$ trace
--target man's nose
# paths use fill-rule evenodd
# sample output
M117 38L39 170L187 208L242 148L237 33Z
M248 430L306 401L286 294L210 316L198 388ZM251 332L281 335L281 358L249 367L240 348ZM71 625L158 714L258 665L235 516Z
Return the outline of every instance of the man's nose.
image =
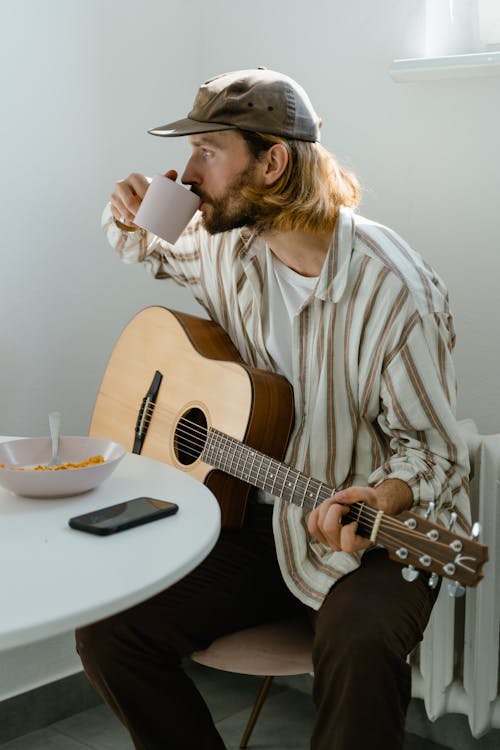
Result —
M199 172L195 168L192 156L188 161L185 168L181 178L181 183L192 185L201 183L201 178Z

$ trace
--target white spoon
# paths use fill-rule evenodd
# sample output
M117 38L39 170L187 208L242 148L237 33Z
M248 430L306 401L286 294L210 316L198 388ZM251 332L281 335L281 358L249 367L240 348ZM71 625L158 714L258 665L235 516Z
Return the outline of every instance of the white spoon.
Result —
M52 443L52 456L50 462L45 466L50 467L60 465L61 461L58 454L59 446L59 440L61 421L61 414L58 412L53 412L49 414L49 424Z

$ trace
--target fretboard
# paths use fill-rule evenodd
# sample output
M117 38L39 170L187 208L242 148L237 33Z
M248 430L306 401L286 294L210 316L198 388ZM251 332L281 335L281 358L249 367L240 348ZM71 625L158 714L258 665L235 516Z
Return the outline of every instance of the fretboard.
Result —
M213 428L209 428L202 459L210 465L284 500L307 510L312 510L324 500L334 494L335 489L314 478L309 477L297 470L268 456ZM360 503L355 503L350 506L350 513L344 517L346 521L354 520L358 517Z

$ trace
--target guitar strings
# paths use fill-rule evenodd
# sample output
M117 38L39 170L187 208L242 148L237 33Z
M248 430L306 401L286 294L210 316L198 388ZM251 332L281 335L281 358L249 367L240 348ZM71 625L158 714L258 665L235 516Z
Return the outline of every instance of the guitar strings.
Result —
M358 530L363 530L370 531L373 526L373 522L377 514L377 510L365 505L359 513L359 517L356 519L358 523ZM377 539L381 541L392 542L393 544L400 541L398 538L391 535L385 530L381 528L378 533ZM194 426L206 432L205 428L195 425L188 420L180 420L186 422L188 426L188 430L183 431L190 436L190 431ZM255 478L259 477L259 469L254 477L253 465L247 476L249 476L251 484ZM394 525L396 529L408 531L400 521L396 521ZM325 488L322 493L326 497L321 497L320 502L330 496L329 490ZM388 526L392 524L390 517L385 517ZM418 550L410 545L406 547L418 553ZM351 512L354 514L359 510L355 507ZM280 470L286 472L285 468ZM285 496L284 500L289 502ZM194 455L198 457L198 453Z
M198 458L206 446L206 440L209 429L185 417L181 417L178 423L179 427L177 431L186 437L183 447L184 453L194 459ZM277 472L298 472L299 477L295 484L289 500L280 495L286 502L291 502L294 494L305 492L311 481L323 485L319 480L303 478L297 470L285 465L280 466L280 462L256 451L265 458L277 464ZM383 518L384 525L395 531L402 532L414 538L419 536L422 541L429 541L425 534L408 529L401 521L385 514ZM372 527L378 511L370 506L363 504L363 508L357 517L358 527L369 531ZM401 539L388 533L389 529L380 528L377 535L377 539L401 545ZM156 406L153 404L145 409L146 416L150 419ZM253 477L253 463L248 476L252 485L254 479L259 478L259 470ZM173 411L160 407L157 412L162 412L170 416L174 415ZM234 438L221 432L221 438L230 443ZM330 488L325 488L326 494L324 498L318 493L321 502L330 496ZM406 544L406 548L418 554L419 550L410 544ZM245 449L250 449L243 443L238 443ZM358 509L354 508L352 512L356 513ZM309 503L306 498L304 503ZM187 450L188 444L191 450ZM315 502L313 507L317 507Z
M183 441L183 453L188 456L194 459L198 458L206 445L206 438L208 434L208 429L185 417L181 417L178 424L183 426L176 431L179 433L191 439ZM285 472L290 468L291 471L299 473L299 480L297 481L292 494L296 494L304 493L310 481L324 485L320 480L311 480L300 477L300 471L284 465L280 469L280 462L276 460L261 454L262 456L277 464L277 474L281 471ZM365 505L363 512L357 522L362 522L364 527L368 526L371 527L378 511L370 506ZM260 476L259 471L253 476L254 465L248 474L251 478L251 482ZM321 502L331 495L328 487L326 491L325 497L321 497ZM221 433L222 438L230 442L232 438ZM173 417L173 413L166 409L162 409L162 411ZM395 528L399 528L402 522L398 521L394 523ZM310 501L306 498L304 504L311 505ZM245 444L241 443L244 448L249 449ZM187 450L187 445L194 450ZM275 482L270 482L272 487ZM151 412L155 407L151 406ZM312 506L316 507L317 503Z
M401 521L384 513L381 525L377 534L376 540L388 548L396 549L404 546L408 553L417 557L422 554L422 550L415 546L415 541L420 541L428 545L433 543L433 554L431 559L434 563L443 567L449 559L449 549L444 546L445 557L440 554L440 548L426 537L424 533L410 529ZM189 442L197 448L195 452L186 450L186 445L183 446L184 453L195 459L199 457L206 445L206 437L208 433L208 429L186 418L180 418L178 432L192 439ZM363 504L360 512L359 507L353 507L350 512L359 516L355 519L358 524L357 532L365 531L368 539L378 511L370 506ZM295 484L289 499L278 494L286 502L291 503L295 492L305 492L311 481L319 483L320 487L318 495L320 505L330 494L330 489L318 480L310 480L301 476L299 471L299 480ZM259 469L253 463L247 475L250 483L255 485L255 480L261 476ZM262 457L276 463L278 476L281 471L286 474L290 467L282 464L278 461L256 451ZM233 438L220 432L221 439L230 445ZM248 450L248 446L240 443L243 447ZM276 482L271 482L272 488ZM291 472L298 472L294 468Z
M200 432L205 437L208 433L208 429L185 418L181 418L178 423L183 426L177 432L196 440L186 441L183 445L183 453L194 459L199 458L200 452L206 447L206 440L199 436ZM371 528L378 511L370 506L365 505L357 520L362 527L367 528ZM310 482L300 476L294 487L292 495L296 493L300 495L307 487ZM253 464L247 475L250 479L250 483L254 484L254 480L261 476L259 468L254 474L255 468ZM387 516L387 522L394 525L395 529L405 528L401 521L391 520L391 516ZM277 465L277 475L281 472L286 473L289 467L285 466L280 467L280 462L265 456L271 461L275 461ZM321 502L331 495L329 489L325 487L325 490L318 494ZM195 447L196 451L190 450L185 447L189 444ZM230 442L231 438L222 434L223 439ZM317 480L311 480L321 485L325 484ZM279 478L274 482L270 481L271 488ZM306 499L308 507L311 503ZM353 509L353 513L357 513L357 509ZM196 429L199 435L192 431ZM291 471L296 472L296 470L292 468ZM249 447L242 444L247 449ZM231 467L227 468L231 471ZM324 497L320 496L324 493ZM283 498L288 502L287 498Z
M203 439L208 433L207 428L201 426L185 418L181 418L178 425L182 425L178 432L183 435L196 439L186 440L183 444L183 452L192 458L196 458L200 456L198 449L204 450L207 441ZM311 482L317 483L321 486L325 484L319 480L303 478L297 470L282 464L276 460L257 452L271 462L276 462L277 466L277 473L290 471L299 473L299 478L294 486L294 490L292 494L302 494ZM256 468L252 462L252 467L248 473L253 479L261 476L260 472L260 468ZM374 517L378 514L375 509L371 509L366 511ZM326 494L321 500L331 496L330 489L325 487ZM204 433L201 439L193 430L194 427L200 433ZM222 438L231 441L232 437L222 434ZM187 445L196 449L196 452L192 450L187 450ZM310 506L310 501L305 497L305 502ZM245 448L248 450L248 446L241 444ZM276 482L270 482L271 486ZM230 472L232 467L228 467Z
M206 437L208 433L208 429L184 417L179 420L176 434L183 435L182 454L194 459L198 458L206 445ZM309 480L301 477L299 472L291 467L281 465L278 461L258 452L263 457L277 464L276 474L296 471L299 475L299 479L295 484L292 496L306 488L311 481L323 486L322 482L313 479ZM359 512L358 527L370 530L378 512L366 505L363 510ZM255 485L255 480L263 477L253 464L247 475L248 482ZM321 502L331 495L330 489L325 487L322 493ZM279 478L279 475L275 481L269 480L267 489L271 489ZM230 442L232 438L221 433L222 439ZM282 495L277 495L287 502L291 502L292 498L288 499ZM310 501L305 498L304 504L310 505ZM351 512L355 513L359 510L354 508ZM248 445L240 444L247 450ZM231 473L231 467L227 468ZM267 478L263 484L266 485Z

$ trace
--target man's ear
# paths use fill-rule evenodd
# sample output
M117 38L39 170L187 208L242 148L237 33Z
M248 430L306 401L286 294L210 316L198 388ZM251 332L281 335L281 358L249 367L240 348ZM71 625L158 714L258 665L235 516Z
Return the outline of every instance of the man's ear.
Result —
M286 147L280 143L272 145L262 158L264 168L263 175L264 184L271 185L275 183L283 174L288 164L289 156Z

